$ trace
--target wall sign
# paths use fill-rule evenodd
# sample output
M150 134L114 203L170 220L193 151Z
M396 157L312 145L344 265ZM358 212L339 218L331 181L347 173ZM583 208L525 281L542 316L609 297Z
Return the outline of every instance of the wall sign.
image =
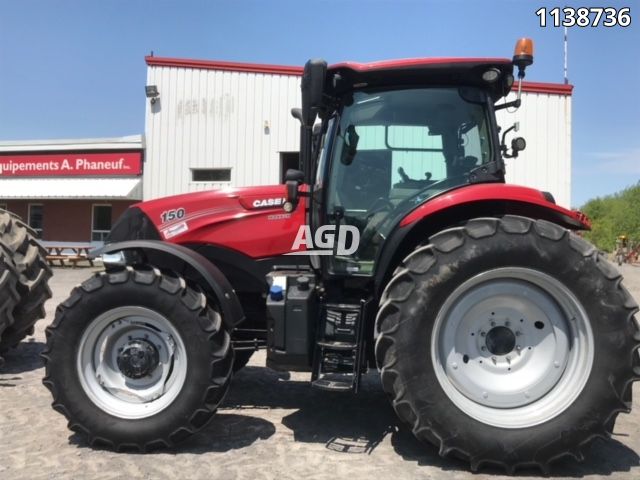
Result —
M133 176L142 174L142 152L136 150L135 152L81 153L24 154L8 154L0 153L0 178L11 177L56 177L79 176Z

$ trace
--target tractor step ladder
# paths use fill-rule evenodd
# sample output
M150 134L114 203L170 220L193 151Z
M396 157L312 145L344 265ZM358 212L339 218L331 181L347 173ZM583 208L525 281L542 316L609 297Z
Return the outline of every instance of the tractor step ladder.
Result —
M312 376L312 387L320 389L334 391L358 391L362 370L364 329L362 324L364 316L364 301L361 305L347 304L328 304L324 306L321 327L315 347L313 371Z

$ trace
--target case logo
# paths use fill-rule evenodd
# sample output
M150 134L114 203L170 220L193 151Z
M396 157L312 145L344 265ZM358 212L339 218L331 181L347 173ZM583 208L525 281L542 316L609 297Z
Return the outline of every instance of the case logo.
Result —
M287 199L283 198L269 198L267 199L257 199L253 201L253 207L256 208L274 207L283 205Z

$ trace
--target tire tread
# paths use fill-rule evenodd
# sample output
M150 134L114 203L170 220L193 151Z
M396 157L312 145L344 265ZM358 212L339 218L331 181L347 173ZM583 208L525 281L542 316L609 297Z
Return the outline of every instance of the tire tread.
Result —
M562 457L570 456L578 460L584 459L584 448L596 437L605 437L611 434L618 413L630 411L632 383L640 377L638 354L640 346L640 330L634 315L638 310L637 303L621 283L621 274L591 245L581 238L556 224L542 220L534 220L524 217L508 215L501 218L480 218L469 221L465 226L448 229L431 237L428 246L419 247L405 259L397 269L383 293L376 323L377 338L375 347L376 357L381 374L382 385L400 419L407 425L418 439L435 443L441 457L454 452L459 457L468 462L472 471L477 471L485 465L491 464L498 465L510 474L521 468L535 466L545 474L549 473L551 463ZM417 288L417 280L437 266L438 252L449 253L462 247L466 241L495 235L499 230L509 235L525 235L532 231L537 236L557 243L568 237L569 246L585 259L595 262L603 278L620 292L627 319L634 327L635 346L630 354L631 371L635 372L621 385L615 385L611 382L615 400L610 403L609 420L603 425L593 428L590 434L578 445L566 451L545 452L541 448L534 461L522 461L508 456L508 449L504 449L504 459L492 458L483 453L474 455L457 444L455 436L447 437L446 432L438 431L433 425L423 422L418 407L406 398L406 390L395 362L401 353L397 349L395 337L400 322L399 316L410 296L397 293L400 278L403 285L402 292ZM416 264L425 268L414 268Z
M172 447L202 429L214 415L228 388L232 374L231 369L233 357L229 334L223 326L220 314L208 304L205 295L195 290L176 274L163 274L157 268L141 269L127 267L118 271L98 273L73 290L68 300L59 306L54 320L46 330L47 344L41 355L45 364L45 376L42 383L50 390L53 398L52 405L54 409L64 415L69 423L69 428L80 433L88 439L88 443L93 446L100 444L116 451L129 450L144 452L164 447ZM156 289L174 297L190 309L196 316L195 322L211 345L209 385L202 399L201 406L167 435L139 442L123 441L119 442L95 436L79 419L74 418L65 404L57 384L57 378L61 375L52 359L57 348L66 348L63 335L60 330L69 312L81 307L88 297L98 294L105 284L133 283Z
M46 251L37 239L35 232L16 215L4 210L0 210L0 246L9 254L18 274L16 288L19 295L19 300L13 309L13 324L5 329L4 336L0 341L0 352L5 351L15 346L25 337L33 331L34 324L45 316L44 304L51 296L51 291L48 284L52 271L46 260Z

